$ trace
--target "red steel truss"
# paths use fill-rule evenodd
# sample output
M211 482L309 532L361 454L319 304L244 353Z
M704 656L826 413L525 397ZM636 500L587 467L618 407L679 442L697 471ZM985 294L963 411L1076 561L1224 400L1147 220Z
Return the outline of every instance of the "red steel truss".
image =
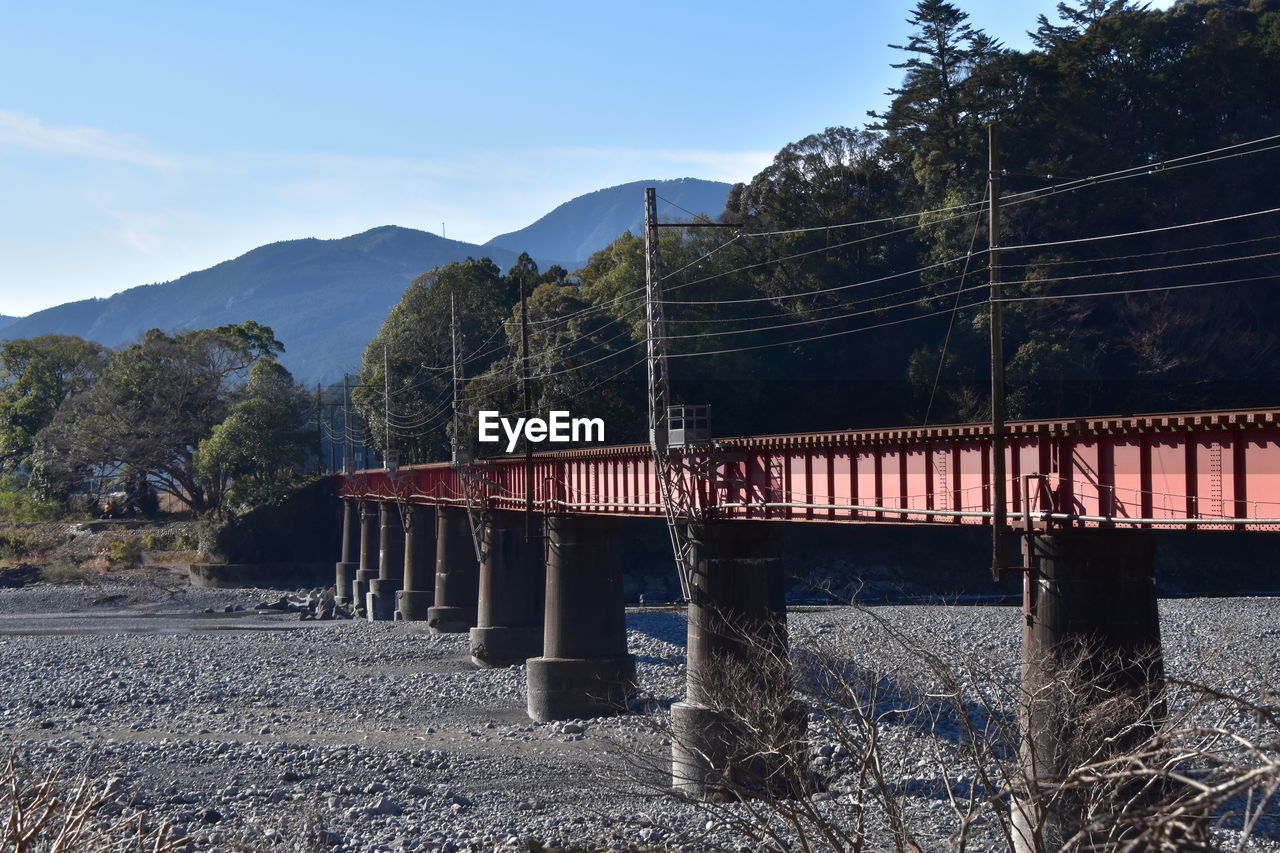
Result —
M1280 530L1280 408L1016 422L1008 424L1008 508L1011 524L1111 526ZM691 455L697 469L711 472L690 484L703 518L874 523L990 524L991 431L988 424L946 426L845 431L717 439ZM534 504L540 511L663 517L664 513L649 445L635 444L538 453L534 458ZM341 491L343 497L465 506L461 474L447 463L402 467L391 476L378 468L344 476ZM472 472L482 478L483 499L490 508L525 509L523 457L477 460Z

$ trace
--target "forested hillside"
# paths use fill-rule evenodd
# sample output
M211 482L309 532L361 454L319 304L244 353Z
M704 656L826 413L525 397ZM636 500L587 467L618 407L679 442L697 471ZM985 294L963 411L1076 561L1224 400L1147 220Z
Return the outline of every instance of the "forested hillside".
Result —
M663 229L666 307L675 399L711 405L717 435L981 419L987 417L988 124L1001 127L1002 264L1010 413L1014 418L1280 404L1277 326L1280 225L1275 189L1280 146L1280 0L1194 0L1151 12L1123 0L1063 3L1057 20L1039 20L1031 52L1005 50L956 4L921 0L904 28L902 82L885 112L815 133L784 147L766 170L731 190L723 219L738 229ZM405 331L449 309L441 279L460 293L484 293L466 306L468 406L517 410L517 280L538 285L529 298L538 410L556 406L607 418L609 442L643 439L643 250L641 237L622 235L570 277L527 269L505 277L482 265L454 265L419 278L366 354L361 403L376 430L383 424L383 343L392 357L391 424L409 459L442 453L449 395L447 335L415 336Z

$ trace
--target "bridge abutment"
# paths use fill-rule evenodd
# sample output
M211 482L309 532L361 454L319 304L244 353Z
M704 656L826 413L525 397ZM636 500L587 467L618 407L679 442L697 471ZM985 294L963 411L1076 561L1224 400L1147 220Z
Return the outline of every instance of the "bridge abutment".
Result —
M433 633L465 633L476 624L476 607L478 591L478 568L467 510L459 507L442 506L437 509L435 583L435 602L428 610L428 628Z
M726 799L784 793L804 780L805 714L792 698L786 619L785 588L777 526L762 521L702 524L690 530L696 566L691 582L688 610L688 675L686 699L672 706L672 786L698 798Z
M543 721L592 717L622 712L635 687L635 660L627 651L622 576L616 552L612 518L586 516L551 516L547 520L545 627L542 656L527 660L528 715L534 720Z
M351 603L356 612L363 612L366 605L366 596L370 582L379 576L379 539L378 504L370 501L361 501L360 506L360 520L359 566L351 586Z
M1062 791L1057 784L1077 766L1123 754L1148 738L1164 716L1162 650L1155 588L1154 537L1145 531L1078 529L1034 535L1028 548L1030 570L1024 584L1024 618L1019 711L1023 788L1012 805L1016 851L1056 849L1077 831L1090 807L1088 792ZM1126 799L1138 796L1142 780L1136 780L1132 792L1118 786L1110 795Z
M402 588L396 591L394 619L406 621L423 621L427 619L428 609L434 601L435 531L435 512L433 508L409 504L404 508L404 543Z
M542 541L526 542L524 515L516 512L495 510L485 514L482 529L477 624L470 632L470 650L472 661L481 667L497 667L513 665L542 654L545 577Z
M379 577L370 581L366 599L366 612L370 621L391 621L394 617L396 592L401 586L401 573L404 560L404 532L399 505L391 502L379 503L380 528L379 545Z
M360 533L359 523L360 509L357 501L348 499L343 501L343 521L340 559L335 565L335 601L339 604L346 604L351 600L352 584L359 569L358 545Z

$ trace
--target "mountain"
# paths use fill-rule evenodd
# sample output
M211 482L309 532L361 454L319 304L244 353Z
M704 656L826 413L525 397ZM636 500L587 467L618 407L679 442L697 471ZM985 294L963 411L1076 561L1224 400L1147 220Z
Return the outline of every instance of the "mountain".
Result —
M0 338L32 337L44 333L74 334L114 347L129 343L151 328L178 330L209 327L252 319L270 325L287 349L282 360L301 382L330 382L359 367L361 353L410 282L424 271L451 261L487 255L505 269L516 261L518 252L450 240L426 232L394 226L385 226L334 241L311 238L274 243L257 248L239 257L166 283L134 287L109 297L68 303L28 315L0 330Z
M485 247L498 247L517 252L524 251L535 257L558 258L578 266L624 231L640 234L644 223L643 188L655 186L658 197L658 216L661 221L688 220L691 214L704 213L716 218L723 210L731 184L690 178L673 180L639 181L599 190L568 201L525 228L495 237L485 243Z
M730 185L693 179L671 181L637 182L594 192L571 200L524 229L498 237L481 246L397 226L384 226L341 239L323 240L312 238L279 242L256 248L241 256L166 283L138 286L110 296L63 304L20 318L0 316L0 340L54 333L74 334L115 348L129 343L151 328L175 331L253 320L270 325L287 349L282 360L302 383L332 382L359 368L362 351L410 282L423 272L451 261L488 256L505 270L527 251L543 270L555 262L572 269L628 229L637 234L643 223L643 186L656 186L659 196L693 212L720 213ZM659 201L659 216L665 220L688 215Z

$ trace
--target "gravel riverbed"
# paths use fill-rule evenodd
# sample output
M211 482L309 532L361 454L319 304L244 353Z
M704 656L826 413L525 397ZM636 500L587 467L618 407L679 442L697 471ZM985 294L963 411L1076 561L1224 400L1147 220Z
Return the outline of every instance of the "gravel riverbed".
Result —
M466 635L430 635L420 624L298 621L297 615L253 612L256 602L279 597L268 591L195 589L164 580L121 577L84 587L39 585L0 591L0 742L14 749L27 771L100 776L119 796L119 809L145 809L151 821L174 821L193 837L192 850L325 849L356 851L527 849L529 840L623 850L707 845L755 849L727 824L742 807L708 807L679 799L662 789L671 747L662 730L667 706L684 693L685 620L682 612L647 609L628 612L628 639L647 701L621 717L538 724L525 716L524 667L480 671L468 662ZM902 647L886 626L940 654L957 667L1016 675L1020 610L1006 607L881 606L869 613L849 608L803 608L789 615L793 649L842 656L864 669L903 670ZM1168 600L1160 604L1168 673L1248 691L1280 683L1280 598ZM923 763L896 767L921 849L946 849L949 806ZM814 714L808 726L817 769L832 781L821 807L839 809L841 749L826 721ZM884 736L904 763L922 759L911 720L886 724ZM1264 821L1258 849L1279 849L1280 827Z

